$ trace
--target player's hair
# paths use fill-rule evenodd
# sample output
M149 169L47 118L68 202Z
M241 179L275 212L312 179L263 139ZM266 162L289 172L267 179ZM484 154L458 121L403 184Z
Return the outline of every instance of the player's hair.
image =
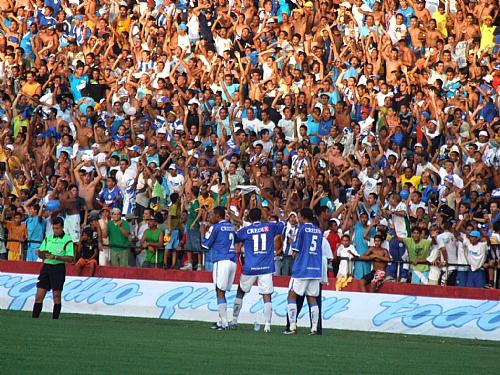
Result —
M313 210L307 207L303 208L299 211L300 216L302 216L306 221L311 222L312 222L314 218L314 214Z
M262 212L260 208L253 208L249 210L248 217L251 222L253 222L260 221L262 216Z
M349 235L348 234L344 234L343 236L342 234L342 239L346 238L347 239L350 241L351 239Z
M58 217L53 218L51 222L52 226L57 225L64 225L64 219L62 217L56 216Z
M216 206L213 211L215 215L216 215L221 218L224 218L225 216L225 208L221 206Z
M378 240L384 241L383 237L380 235L376 235L375 234L374 239L380 239Z

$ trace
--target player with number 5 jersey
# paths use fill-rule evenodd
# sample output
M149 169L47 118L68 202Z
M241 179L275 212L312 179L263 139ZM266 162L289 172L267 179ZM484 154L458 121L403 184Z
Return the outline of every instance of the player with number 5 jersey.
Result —
M311 328L311 335L316 335L319 318L319 308L317 304L316 299L320 291L320 284L322 277L322 246L323 236L321 230L311 222L314 220L314 212L309 208L303 208L299 213L299 219L300 225L294 242L292 245L292 254L295 258L292 270L292 276L290 282L288 300L288 312L290 323L290 329L287 334L296 334L297 308L296 302L297 296L306 296L310 307L312 327Z
M238 289L233 308L233 326L237 324L238 319L241 308L244 295L250 291L255 282L258 282L259 293L262 294L264 302L264 319L265 321L264 332L270 332L271 319L272 315L271 295L273 292L273 284L272 275L275 271L274 254L274 243L275 237L281 235L284 229L284 224L280 222L261 222L262 212L259 208L252 208L248 214L251 224L238 230L236 234L236 242L243 243L244 262L241 275Z
M230 291L233 283L236 271L236 253L234 244L235 240L235 232L232 224L225 219L225 209L219 206L214 208L213 212L209 218L213 226L205 233L206 228L204 225L200 228L204 237L202 244L203 247L212 251L212 258L214 262L213 273L213 280L216 291L219 314L219 321L211 328L222 330L228 328L227 311L227 305L225 293Z

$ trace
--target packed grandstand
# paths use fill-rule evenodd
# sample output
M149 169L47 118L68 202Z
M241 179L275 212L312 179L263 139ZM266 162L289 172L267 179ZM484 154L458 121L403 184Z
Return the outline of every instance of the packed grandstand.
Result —
M224 206L235 229L248 225L248 210L259 206L266 220L284 222L284 230L275 242L276 274L289 276L293 262L291 247L299 228L297 214L304 206L314 209L316 222L334 253L328 269L339 279L338 288L371 272L372 261L359 258L378 245L390 252L384 281L498 288L500 225L500 41L497 3L493 0L466 1L360 0L348 1L254 0L144 1L74 0L0 0L0 121L0 186L1 200L0 259L39 261L36 251L47 234L52 233L51 217L64 216L64 229L76 245L78 267L97 266L152 267L211 271L212 251L202 251L200 230L216 206Z

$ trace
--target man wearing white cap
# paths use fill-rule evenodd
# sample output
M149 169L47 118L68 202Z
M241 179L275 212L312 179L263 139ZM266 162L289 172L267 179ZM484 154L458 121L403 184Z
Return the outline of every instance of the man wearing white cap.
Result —
M173 192L181 193L180 192L184 183L184 176L179 174L177 174L177 168L176 164L173 163L169 165L167 179L171 194Z

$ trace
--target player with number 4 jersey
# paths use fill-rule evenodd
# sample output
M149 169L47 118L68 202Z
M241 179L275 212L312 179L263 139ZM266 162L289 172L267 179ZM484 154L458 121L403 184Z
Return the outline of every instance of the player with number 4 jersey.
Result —
M234 244L235 240L235 232L231 223L225 220L225 209L219 206L214 208L213 213L210 219L212 226L208 232L204 233L206 228L203 225L201 230L204 237L202 244L203 247L212 251L212 258L214 262L213 273L213 280L216 291L219 314L219 321L212 328L222 330L228 328L227 313L227 305L225 293L230 291L233 283L236 271L236 253Z
M272 275L275 271L274 254L274 241L276 236L281 235L284 229L284 224L280 222L261 222L262 211L258 208L254 208L250 210L248 215L252 225L241 228L236 234L236 242L243 242L244 261L237 294L235 300L233 310L233 325L237 324L239 314L241 310L244 294L250 291L255 282L258 282L259 293L262 294L264 302L264 319L265 321L264 332L270 332L270 328L272 313L271 295L273 292L273 284Z

